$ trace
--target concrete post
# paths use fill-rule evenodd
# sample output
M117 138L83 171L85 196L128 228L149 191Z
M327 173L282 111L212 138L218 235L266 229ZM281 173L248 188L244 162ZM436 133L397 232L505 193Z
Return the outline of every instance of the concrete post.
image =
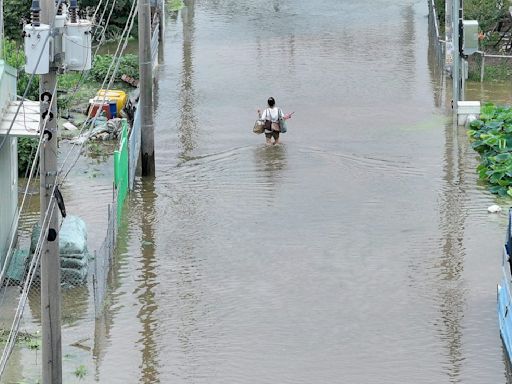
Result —
M48 213L52 216L49 220L49 231L43 242L41 257L41 305L42 327L42 384L62 384L61 313L60 267L59 244L59 211L56 203ZM55 66L50 63L50 73L41 75L40 84L40 96L44 93L46 97L41 97L41 129L48 114L48 120L45 127L46 135L40 156L40 194L41 228L44 232L44 221L47 208L50 204L54 187L57 177L57 139L58 135L57 118L57 94L52 94L56 88L57 75ZM41 23L51 25L55 16L55 0L41 0ZM50 97L53 101L49 109Z
M140 97L138 106L141 112L141 160L142 176L155 176L154 138L153 115L153 85L151 47L151 12L149 0L139 0L138 18L139 38L139 57L140 87Z

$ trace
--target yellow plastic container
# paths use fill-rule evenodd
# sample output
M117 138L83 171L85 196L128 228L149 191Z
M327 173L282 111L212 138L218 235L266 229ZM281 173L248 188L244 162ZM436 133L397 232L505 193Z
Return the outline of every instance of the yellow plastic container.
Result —
M126 105L127 99L127 95L124 91L118 90L110 90L106 91L102 89L100 89L97 93L97 97L101 97L101 98L105 97L106 100L111 101L115 101L116 103L118 116L120 115L119 114L122 109Z

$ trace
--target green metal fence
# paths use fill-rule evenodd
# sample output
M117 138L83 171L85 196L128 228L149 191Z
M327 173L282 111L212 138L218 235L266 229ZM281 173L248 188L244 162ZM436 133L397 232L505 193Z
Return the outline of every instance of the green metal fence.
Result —
M123 119L123 125L121 137L119 144L119 150L114 151L114 181L117 199L117 219L120 220L122 212L122 208L128 191L128 130L127 121Z

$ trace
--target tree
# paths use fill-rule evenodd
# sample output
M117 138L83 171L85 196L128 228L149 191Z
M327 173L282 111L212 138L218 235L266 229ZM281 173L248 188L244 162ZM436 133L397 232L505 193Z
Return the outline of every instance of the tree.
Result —
M5 38L18 41L22 38L23 20L29 22L30 18L30 9L31 5L30 1L22 0L10 0L4 2L4 28Z
M478 20L481 31L488 32L494 31L497 29L498 25L505 17L509 6L509 1L495 0L465 0L464 5L464 18L467 20Z
M21 40L22 34L23 22L30 22L30 13L31 1L23 0L10 0L4 2L4 23L5 37L17 41ZM120 35L126 24L133 0L116 0L112 14L106 34L107 38L114 38ZM95 9L98 4L98 0L78 0L80 10L91 9ZM106 1L101 3L109 8L105 11L104 19L101 24L105 23L110 11L113 1ZM103 7L97 13L97 18L99 18L103 12Z

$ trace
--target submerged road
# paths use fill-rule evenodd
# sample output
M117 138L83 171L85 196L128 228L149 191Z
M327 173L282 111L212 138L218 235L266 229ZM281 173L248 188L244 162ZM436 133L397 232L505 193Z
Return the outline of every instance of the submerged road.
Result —
M106 315L97 326L93 370L83 381L107 383L282 383L390 383L506 383L506 370L495 310L496 291L506 215L488 215L486 208L496 201L477 181L475 170L477 160L462 129L453 128L440 75L429 48L426 0L316 0L187 0L187 7L167 20L165 62L159 69L156 105L156 179L138 180L120 229L113 290ZM280 146L266 147L262 136L251 133L257 108L262 108L270 95L285 112L296 111Z

